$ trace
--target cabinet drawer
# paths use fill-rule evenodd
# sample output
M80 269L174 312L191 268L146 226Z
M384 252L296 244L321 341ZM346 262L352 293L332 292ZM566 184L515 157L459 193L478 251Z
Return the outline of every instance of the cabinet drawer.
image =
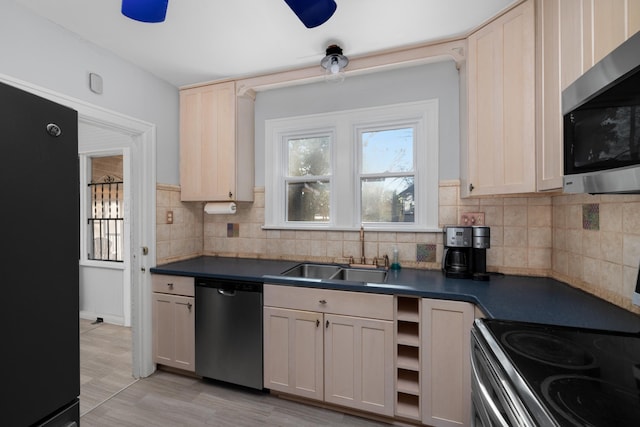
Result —
M335 290L273 285L264 284L264 305L268 306L335 314L358 317L393 320L393 296L376 294Z
M154 274L152 277L152 291L157 292L177 295L194 296L194 278L192 277L165 275Z

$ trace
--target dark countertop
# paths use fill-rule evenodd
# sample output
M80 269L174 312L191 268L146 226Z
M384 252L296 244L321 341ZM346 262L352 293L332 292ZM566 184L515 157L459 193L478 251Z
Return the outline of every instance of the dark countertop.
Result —
M585 292L553 279L521 276L492 275L490 282L478 282L470 280L446 278L441 271L410 269L404 268L398 271L389 271L386 284L364 284L355 282L286 278L278 275L299 263L298 262L204 256L151 268L151 273L212 278L256 281L286 285L375 293L412 296L463 301L474 303L490 318L633 332L640 332L640 316L628 311Z

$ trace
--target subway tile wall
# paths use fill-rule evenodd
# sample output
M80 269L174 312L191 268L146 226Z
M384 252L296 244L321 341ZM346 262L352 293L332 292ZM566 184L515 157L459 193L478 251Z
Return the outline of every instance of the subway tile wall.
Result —
M439 182L439 226L457 224L464 212L484 212L486 225L491 226L491 248L487 250L487 270L508 274L539 276L550 276L591 293L622 307L640 314L639 308L631 304L631 295L635 284L640 256L640 196L538 195L460 199L459 180ZM237 213L233 215L204 215L202 203L180 203L179 186L158 185L157 193L157 263L161 264L202 255L325 262L347 262L350 256L360 261L359 231L323 231L263 230L265 189L256 187L254 203L238 203ZM394 247L398 247L401 266L414 268L439 269L443 251L442 233L425 232L419 233L365 232L365 253L370 264L374 257L391 256ZM169 209L174 212L174 224L166 224L166 213ZM435 257L427 256L435 247Z

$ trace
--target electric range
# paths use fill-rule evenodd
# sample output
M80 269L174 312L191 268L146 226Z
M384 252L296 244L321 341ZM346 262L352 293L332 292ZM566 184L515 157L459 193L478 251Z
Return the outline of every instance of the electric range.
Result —
M477 422L484 426L640 426L640 334L499 320L477 319L472 330L472 395Z

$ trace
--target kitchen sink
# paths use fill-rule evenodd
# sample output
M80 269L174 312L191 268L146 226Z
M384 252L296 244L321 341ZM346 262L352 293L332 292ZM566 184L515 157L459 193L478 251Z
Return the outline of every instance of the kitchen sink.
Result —
M339 265L327 264L302 263L282 273L282 276L297 278L337 280L342 280L355 282L374 283L384 283L387 276L387 271L379 269L355 268L343 267Z
M296 266L282 273L283 276L291 277L304 278L325 279L329 279L343 268L337 265L304 263Z
M342 268L335 275L330 278L332 279L345 280L358 282L377 283L381 283L385 282L387 274L387 270L373 269Z

